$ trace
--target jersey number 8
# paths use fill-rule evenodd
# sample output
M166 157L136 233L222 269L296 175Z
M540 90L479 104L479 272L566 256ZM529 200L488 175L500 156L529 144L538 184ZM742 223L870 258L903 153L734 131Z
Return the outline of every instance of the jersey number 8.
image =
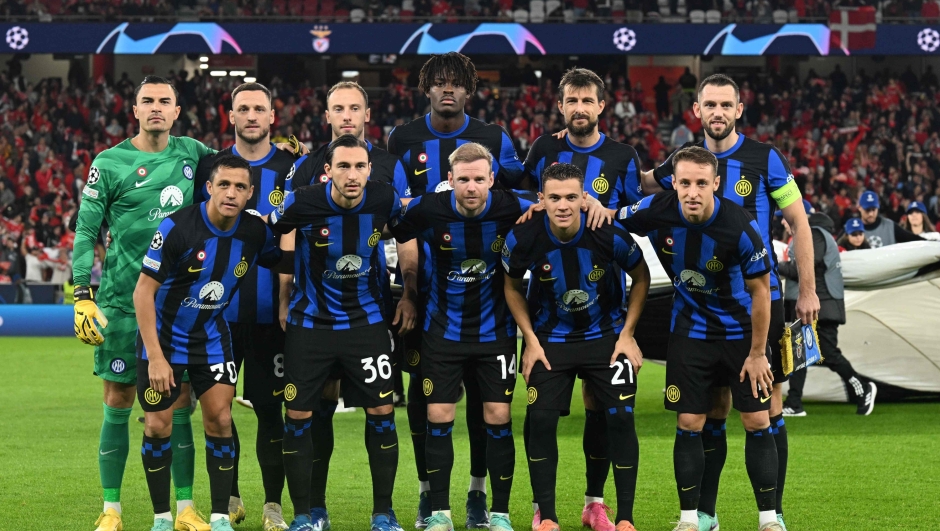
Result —
M363 358L360 360L363 365L363 370L371 372L371 376L365 379L365 383L372 383L380 376L381 378L386 380L390 378L392 374L392 367L389 361L390 359L388 355L382 354L377 357L377 362L378 370L373 364L373 358Z

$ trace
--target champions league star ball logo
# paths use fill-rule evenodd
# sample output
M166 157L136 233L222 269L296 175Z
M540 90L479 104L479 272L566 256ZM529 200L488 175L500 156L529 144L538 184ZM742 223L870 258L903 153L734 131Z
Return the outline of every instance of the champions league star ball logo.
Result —
M933 52L940 48L940 32L930 28L928 28L919 32L917 38L918 45L924 52ZM9 32L8 34L8 43L9 41Z
M626 27L622 27L614 32L613 39L613 43L616 47L618 49L625 52L633 49L637 43L636 35L634 31Z
M25 48L29 42L29 36L27 30L19 26L15 26L6 31L6 42L10 48L17 51Z

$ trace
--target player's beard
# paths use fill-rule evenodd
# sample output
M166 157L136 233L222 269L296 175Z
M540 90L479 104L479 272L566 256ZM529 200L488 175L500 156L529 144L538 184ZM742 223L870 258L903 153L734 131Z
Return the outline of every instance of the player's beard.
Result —
M578 137L586 137L591 135L596 130L598 123L598 119L591 120L589 116L585 115L573 115L569 122L565 124L570 135ZM587 125L580 127L573 125L574 121L579 118L583 118L587 119Z
M716 141L720 141L726 139L734 130L735 126L735 122L731 121L725 125L725 128L716 134L713 131L708 121L703 117L701 121L705 133L711 138Z
M249 144L257 144L267 139L269 135L270 131L270 127L259 126L262 127L257 130L257 135L247 136L243 130L236 129L236 134L240 139Z

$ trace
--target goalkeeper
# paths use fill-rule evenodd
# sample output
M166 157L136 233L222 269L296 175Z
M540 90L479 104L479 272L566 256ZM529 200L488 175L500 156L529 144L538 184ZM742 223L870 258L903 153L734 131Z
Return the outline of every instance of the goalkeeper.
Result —
M100 436L98 458L105 508L96 522L96 531L118 531L122 529L120 498L122 480L129 449L128 421L136 392L136 350L137 324L132 296L148 245L159 248L160 233L156 231L162 219L191 203L194 171L201 157L215 152L192 138L170 136L170 131L180 112L177 90L164 78L148 75L135 90L134 113L140 124L139 134L99 154L91 165L78 215L73 257L75 288L75 334L82 342L96 346L94 373L102 378L104 390L104 419ZM189 410L189 391L186 383L174 408L172 444L173 450L172 476L176 487L177 509L176 530L210 531L210 526L191 507L195 452ZM89 281L95 246L103 219L109 224L112 240L103 267L100 291L92 293Z

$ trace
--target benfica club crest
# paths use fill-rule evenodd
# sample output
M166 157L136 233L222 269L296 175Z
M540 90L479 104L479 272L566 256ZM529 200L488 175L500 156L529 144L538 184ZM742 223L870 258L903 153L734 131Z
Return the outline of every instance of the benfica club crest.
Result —
M309 32L316 37L313 41L312 44L314 50L319 53L325 53L329 48L330 43L328 36L332 33L325 24L324 26L316 26Z

